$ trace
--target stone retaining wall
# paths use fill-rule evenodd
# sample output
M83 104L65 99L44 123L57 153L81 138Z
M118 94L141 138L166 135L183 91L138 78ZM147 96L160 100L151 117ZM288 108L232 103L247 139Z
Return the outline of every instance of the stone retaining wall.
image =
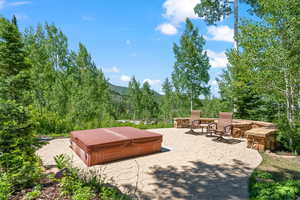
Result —
M232 126L233 126L232 137L237 138L247 138L246 132L250 130L258 130L258 128L263 129L265 128L266 135L264 136L260 135L259 137L254 136L254 139L252 136L253 143L255 143L256 138L267 143L270 137L268 136L268 132L272 131L273 135L274 133L275 135L277 130L275 124L267 122L257 121L247 120L237 119L233 119ZM174 127L177 128L187 128L191 127L189 122L190 118L175 118L174 121ZM202 124L206 124L214 122L217 122L218 118L200 118ZM273 141L275 136L272 136L272 143ZM268 147L267 145L265 149L269 148ZM264 138L263 140L260 138ZM248 148L252 148L252 146L250 147Z

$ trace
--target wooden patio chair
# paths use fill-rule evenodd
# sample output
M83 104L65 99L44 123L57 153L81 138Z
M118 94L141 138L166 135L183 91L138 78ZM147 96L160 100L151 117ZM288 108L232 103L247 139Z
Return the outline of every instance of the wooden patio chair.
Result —
M201 110L193 110L192 109L191 114L189 125L190 125L190 130L185 133L188 134L196 134L198 133L193 130L193 129L197 128L199 124L201 124L200 116L201 112Z
M232 133L232 121L233 113L229 112L220 112L219 114L219 118L217 122L210 123L208 126L208 133L209 133L211 137L213 133L214 134L218 136L216 139L217 140L222 140L224 135L227 134L231 135Z

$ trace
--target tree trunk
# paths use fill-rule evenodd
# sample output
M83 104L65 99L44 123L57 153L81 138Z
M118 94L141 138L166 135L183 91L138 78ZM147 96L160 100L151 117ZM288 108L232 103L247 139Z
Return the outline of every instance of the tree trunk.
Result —
M237 50L239 50L239 46L237 37L238 35L238 16L239 18L238 13L238 0L234 0L234 38L235 42L234 45Z
M192 95L190 99L191 111L193 110L193 106Z
M285 85L285 89L286 105L287 119L290 124L293 122L293 116L292 99L292 93L289 81L289 78L287 73L288 73L286 69L284 72Z

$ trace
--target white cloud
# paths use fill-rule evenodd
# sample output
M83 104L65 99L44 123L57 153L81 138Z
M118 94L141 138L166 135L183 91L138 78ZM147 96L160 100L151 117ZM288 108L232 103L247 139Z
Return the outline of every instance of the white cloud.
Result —
M126 42L126 45L131 45L131 41L129 40L124 41Z
M134 52L129 54L131 57L136 57L137 55L138 54Z
M125 82L129 82L131 79L131 77L126 75L121 75L120 80Z
M163 5L163 8L165 9L165 13L164 11L163 16L171 22L171 23L176 25L186 20L186 18L189 18L193 19L198 18L194 11L194 7L199 3L200 3L200 0L166 0Z
M194 8L199 2L200 4L200 0L166 0L163 5L164 11L163 16L167 21L168 22L164 23L161 24L156 27L156 30L158 30L162 33L168 35L173 35L177 33L177 27L188 18L194 19L198 18L194 11Z
M147 82L152 86L156 85L160 85L161 81L159 80L158 80L144 79L143 83Z
M6 0L5 2L5 0L0 0L0 9L3 9L5 5Z
M208 40L223 41L230 42L234 42L234 33L233 29L229 28L229 27L225 25L223 26L209 26L208 29L208 36L206 36L207 41Z
M177 33L177 28L173 25L169 23L163 23L165 24L161 24L156 27L156 30L158 30L162 33L168 35L173 35Z
M114 66L110 68L103 68L101 69L105 72L112 73L119 73L120 71L120 69L118 67Z
M9 3L5 0L0 0L0 9L2 9L8 6L18 6L30 4L33 2L29 1L18 1Z
M212 86L218 86L218 82L215 80L210 80L208 84Z
M31 1L19 1L15 2L9 3L10 6L18 6L22 5L31 4Z
M217 53L219 52L215 52L211 50L207 50L207 54L209 58L209 61L212 67L219 68L225 68L227 66L228 62L226 55L224 51Z
M90 16L83 16L80 18L84 21L93 21L96 19L94 17Z

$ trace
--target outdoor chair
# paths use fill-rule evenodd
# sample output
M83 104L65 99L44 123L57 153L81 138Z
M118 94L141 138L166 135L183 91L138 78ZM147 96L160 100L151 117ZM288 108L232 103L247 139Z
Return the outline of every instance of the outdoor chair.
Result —
M189 121L190 129L190 130L185 133L188 134L196 134L198 133L193 130L193 129L197 128L201 122L200 118L201 110L192 110L191 112L190 123Z
M229 112L220 112L219 114L219 118L217 122L213 122L208 125L208 133L209 133L211 137L213 133L214 134L218 136L216 139L217 140L222 140L224 135L227 134L231 135L232 133L232 119L233 113Z

